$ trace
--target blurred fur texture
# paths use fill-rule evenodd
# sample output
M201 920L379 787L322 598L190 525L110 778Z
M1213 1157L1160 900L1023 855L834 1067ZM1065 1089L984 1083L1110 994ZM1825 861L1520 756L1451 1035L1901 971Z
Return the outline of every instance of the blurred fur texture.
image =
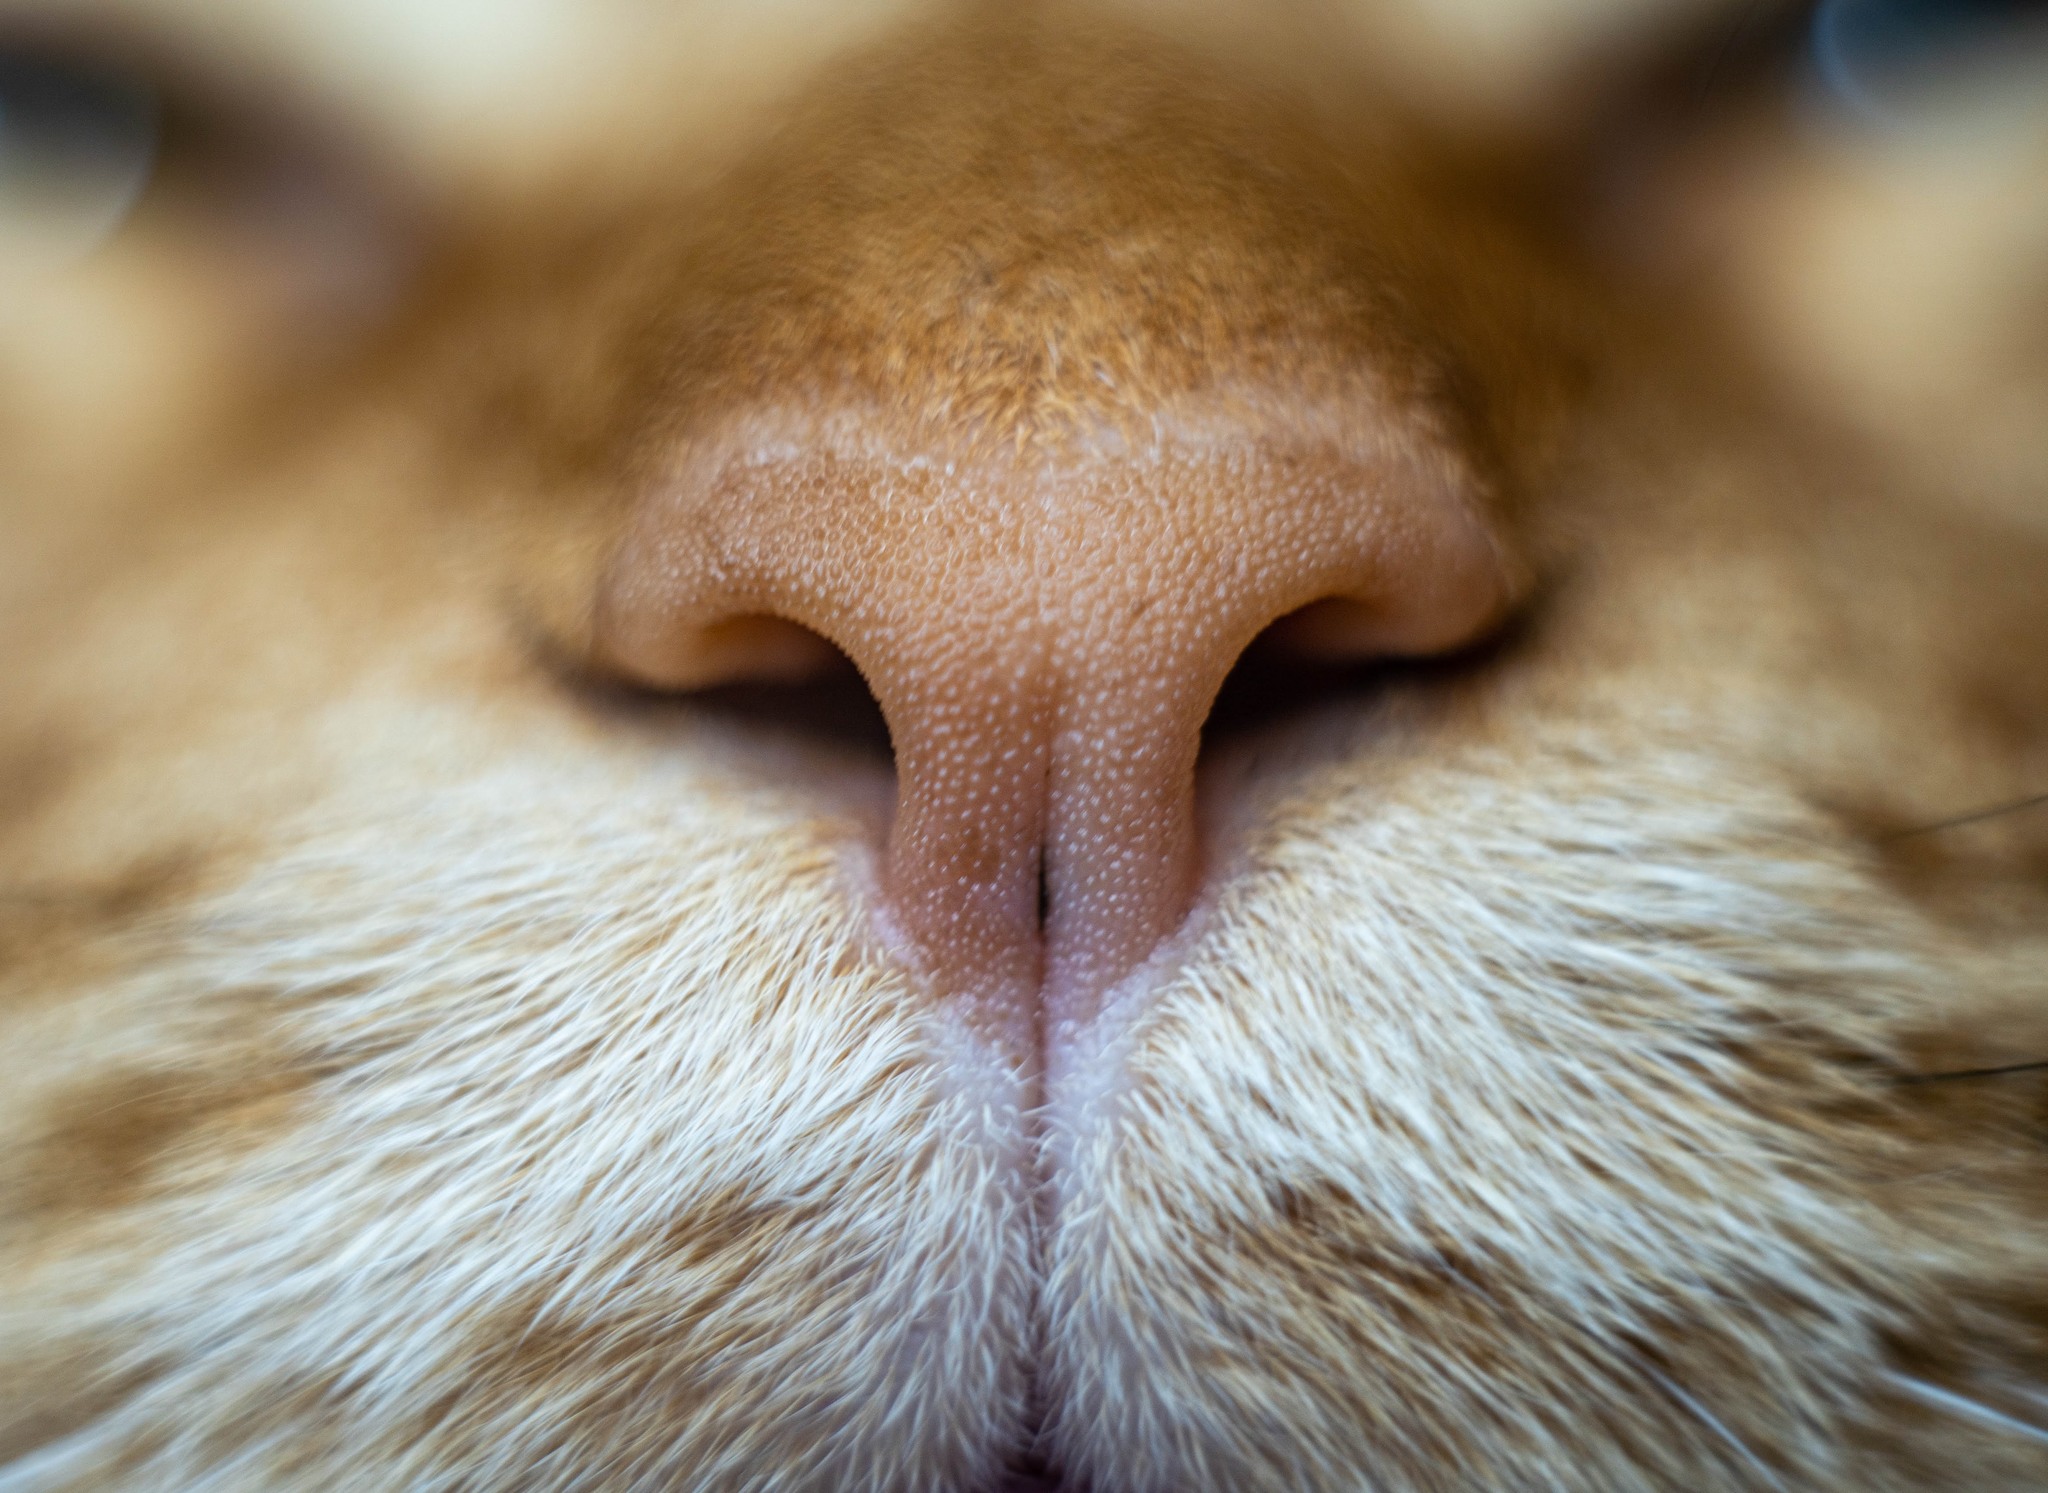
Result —
M1339 1489L2023 1490L2048 1484L2048 1083L1924 1078L2048 1057L2048 833L2037 814L1916 830L2048 786L2048 547L1893 489L1867 452L1774 415L1708 328L1645 317L1558 244L1488 155L1356 103L1388 83L1342 49L1251 55L1067 8L910 23L726 126L592 125L589 175L473 183L437 258L370 344L282 389L224 373L214 423L76 468L12 457L25 541L0 600L0 1489L996 1489L1021 1458L1099 1493ZM1036 1113L983 1082L954 1017L875 930L876 860L892 782L876 756L574 677L588 596L628 488L687 400L801 392L825 363L908 432L962 417L934 388L1061 405L1060 365L1017 369L1044 332L1118 360L1119 419L1245 366L1283 393L1338 362L1428 393L1479 469L1536 582L1527 617L1495 646L1216 741L1203 763L1207 880L1189 924L1098 1023L1081 1083ZM1019 274L989 292L1005 361L988 364L930 284L973 234ZM1177 314L1146 323L1106 289L1138 252ZM1079 221L1102 237L1006 238Z

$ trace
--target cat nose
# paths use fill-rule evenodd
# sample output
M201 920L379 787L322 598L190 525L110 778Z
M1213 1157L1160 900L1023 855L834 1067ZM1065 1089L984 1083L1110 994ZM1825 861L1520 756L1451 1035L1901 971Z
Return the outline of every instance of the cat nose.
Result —
M1298 649L1339 656L1413 655L1455 647L1483 632L1510 601L1510 570L1461 468L1431 443L1207 431L1140 450L907 453L805 432L767 439L757 430L738 448L703 442L639 511L614 561L599 610L599 650L638 679L674 689L800 673L837 645L861 670L887 719L897 768L897 805L887 845L884 889L894 921L939 987L971 1005L1009 1011L1027 994L1051 1023L1089 1020L1105 992L1145 961L1186 915L1199 878L1193 780L1202 726L1224 677L1252 638L1280 620Z

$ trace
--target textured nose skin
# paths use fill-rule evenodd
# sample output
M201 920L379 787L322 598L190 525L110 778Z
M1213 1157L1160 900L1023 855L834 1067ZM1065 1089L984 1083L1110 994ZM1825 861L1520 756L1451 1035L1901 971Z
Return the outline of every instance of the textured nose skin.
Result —
M1458 468L1430 440L1255 427L1228 413L1199 420L1140 449L1119 440L1056 453L895 451L820 424L698 443L662 496L646 505L613 568L599 623L610 658L644 679L681 688L800 664L802 635L761 620L798 624L841 648L864 674L890 726L899 794L887 850L885 891L895 918L938 987L998 1025L1086 1023L1106 990L1144 961L1185 916L1199 876L1193 785L1201 728L1222 680L1248 642L1275 620L1322 602L1301 626L1305 643L1359 656L1429 652L1466 642L1500 614L1510 595L1507 574Z

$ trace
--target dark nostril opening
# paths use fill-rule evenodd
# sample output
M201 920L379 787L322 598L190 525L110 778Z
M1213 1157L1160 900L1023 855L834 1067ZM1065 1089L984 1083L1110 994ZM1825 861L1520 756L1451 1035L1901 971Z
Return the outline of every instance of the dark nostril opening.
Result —
M777 619L778 659L800 659L802 667L764 666L758 674L696 688L664 688L620 680L611 686L616 702L627 707L679 708L733 727L827 749L886 767L893 766L891 735L881 709L862 675L846 654L821 636ZM802 633L801 648L790 634Z
M890 735L883 713L863 677L842 654L835 663L805 680L731 683L682 693L677 697L698 710L753 729L800 737L807 742L888 765L893 763Z
M1349 704L1365 704L1395 681L1444 679L1466 672L1513 645L1521 630L1512 622L1458 650L1421 657L1390 656L1343 658L1318 647L1313 640L1306 648L1300 624L1311 608L1281 618L1257 636L1242 653L1222 684L1202 731L1200 752L1204 760L1231 744L1267 730Z
M1265 630L1245 649L1225 679L1202 729L1201 752L1204 758L1233 741L1346 702L1366 700L1401 661L1368 658L1346 659L1302 652L1286 643L1288 617Z

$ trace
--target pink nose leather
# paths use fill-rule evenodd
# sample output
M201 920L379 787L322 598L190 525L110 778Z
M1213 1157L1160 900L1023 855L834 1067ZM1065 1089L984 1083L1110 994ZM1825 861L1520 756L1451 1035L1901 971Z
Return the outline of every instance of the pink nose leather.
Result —
M1193 785L1200 730L1222 680L1248 642L1275 620L1322 602L1293 623L1305 647L1360 656L1424 653L1464 643L1500 614L1510 589L1494 543L1452 461L1425 437L1345 438L1342 419L1277 428L1227 412L1187 422L1141 449L1121 440L1073 443L1059 450L900 450L843 422L760 420L696 443L637 518L613 565L599 613L601 648L639 678L677 689L801 671L828 638L857 664L886 715L897 764L898 800L886 854L886 897L938 989L990 1010L1040 1004L1052 1024L1087 1021L1107 989L1145 960L1186 914L1199 875Z

